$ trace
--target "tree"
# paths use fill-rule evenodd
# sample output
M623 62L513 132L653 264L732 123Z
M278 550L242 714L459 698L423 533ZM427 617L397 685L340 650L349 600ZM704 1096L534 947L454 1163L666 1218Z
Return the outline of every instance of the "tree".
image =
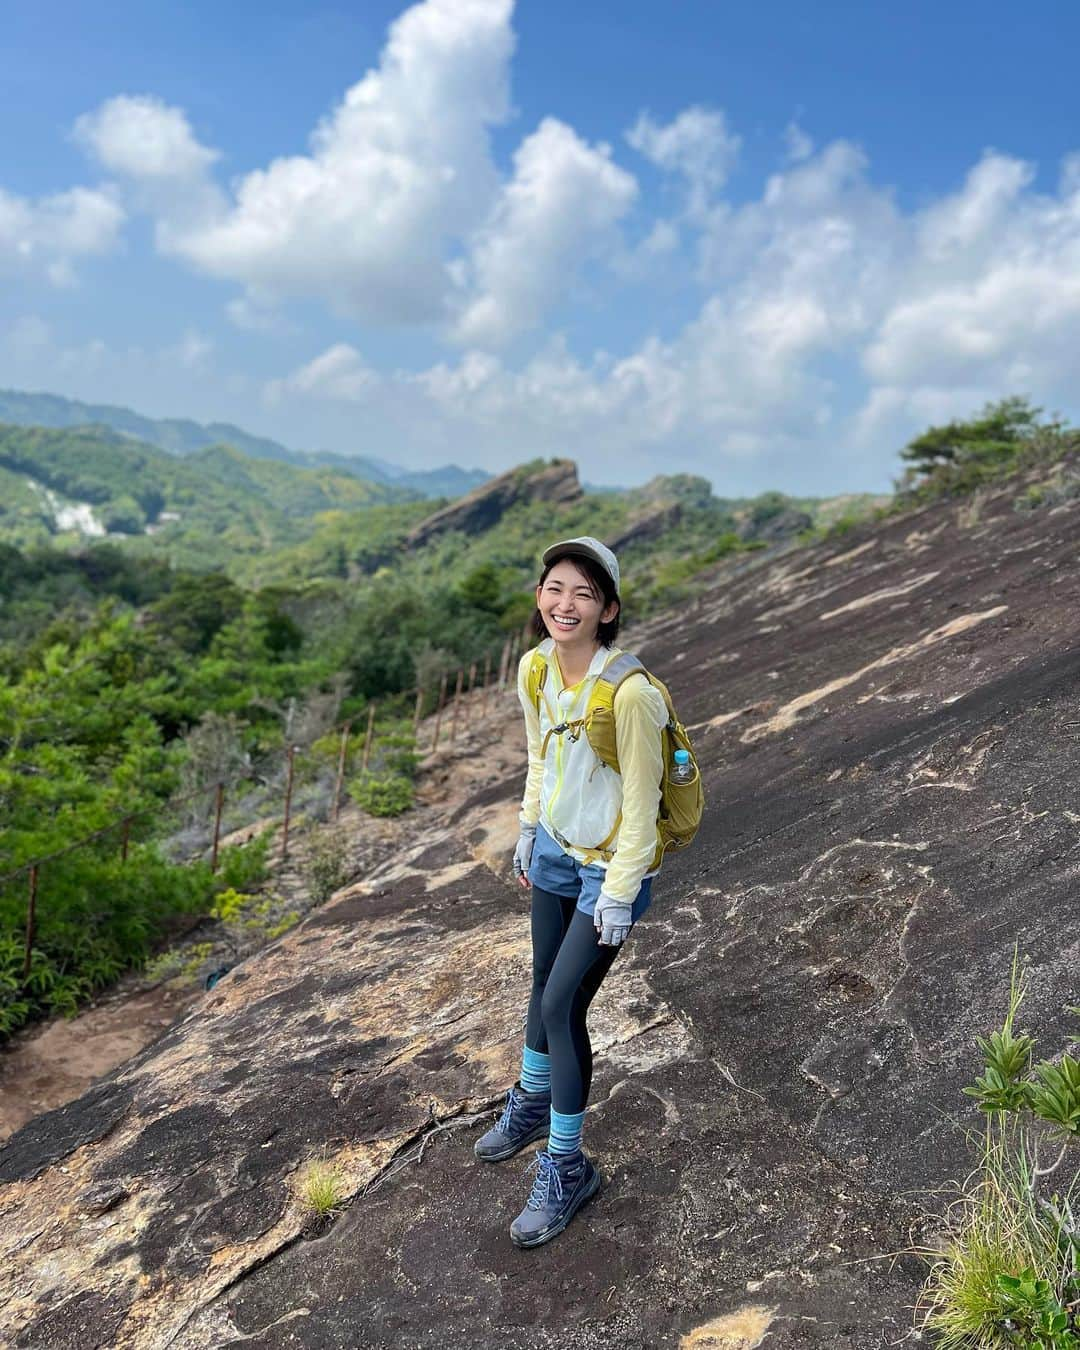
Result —
M985 464L995 464L1013 458L1019 449L1040 427L1042 409L1032 407L1027 396L1010 396L999 401L989 403L973 418L932 427L915 438L901 452L901 458L911 466L909 473L929 475L942 466L961 465L975 461Z

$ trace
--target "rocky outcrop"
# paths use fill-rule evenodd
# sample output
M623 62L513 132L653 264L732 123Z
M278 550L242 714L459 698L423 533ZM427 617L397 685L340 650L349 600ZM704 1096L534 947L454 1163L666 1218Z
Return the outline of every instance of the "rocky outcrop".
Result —
M758 521L752 515L741 523L737 532L742 539L770 543L776 543L790 538L812 527L813 519L810 514L795 507L789 507Z
M605 1185L558 1240L532 1253L513 1249L506 1230L529 1192L523 1156L495 1167L475 1162L471 1149L517 1072L530 970L528 900L507 879L524 763L510 690L477 734L518 736L518 751L454 812L429 822L406 850L225 978L159 1040L68 1106L30 1122L0 1150L0 1341L18 1347L360 1347L371 1349L677 1350L765 1344L772 1350L868 1350L909 1341L922 1267L901 1251L928 1236L924 1190L964 1174L971 1163L963 1130L981 1121L961 1089L976 1073L975 1036L993 1030L1005 1012L1014 941L1031 963L1030 995L1019 1020L1048 1057L1066 1046L1080 965L1076 786L1080 500L1017 513L1012 485L959 505L943 502L812 548L763 551L721 563L701 600L625 636L668 684L699 751L709 804L698 842L666 862L648 915L635 927L590 1012L595 1068L585 1138ZM315 1152L340 1166L346 1205L331 1225L311 1225L295 1197L298 1169Z
M682 516L682 505L676 502L659 508L637 518L614 538L607 541L609 547L617 553L626 548L655 540L674 528L679 522Z
M510 508L521 502L545 501L559 506L579 501L583 494L574 460L557 459L539 468L520 467L486 482L459 500L437 511L414 527L404 541L408 549L420 548L438 536L451 531L460 531L469 535L480 533L494 526Z

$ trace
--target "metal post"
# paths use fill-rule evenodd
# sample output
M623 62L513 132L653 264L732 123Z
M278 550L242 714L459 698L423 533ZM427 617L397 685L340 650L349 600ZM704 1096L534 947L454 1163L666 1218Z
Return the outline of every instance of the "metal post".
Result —
M366 772L368 769L373 736L373 732L376 708L376 704L373 700L369 708L368 722L363 752L362 763L362 771Z
M457 675L453 706L453 711L451 729L451 744L455 743L456 739L460 705L463 682L463 670L459 668Z
M287 778L282 840L281 859L284 863L288 856L288 834L289 830L294 768L294 755L296 747L290 744L287 751Z
M125 817L122 823L121 840L121 861L126 863L128 856L131 821L131 817Z
M436 715L436 719L431 750L433 753L438 746L447 688L447 675L445 671L441 677L440 687Z
M212 848L211 869L213 874L217 870L221 823L224 797L224 782L218 782L216 786L215 799L215 818Z
M333 802L332 815L333 823L337 822L339 814L340 799L343 781L349 735L351 726L351 719L345 723L342 731Z

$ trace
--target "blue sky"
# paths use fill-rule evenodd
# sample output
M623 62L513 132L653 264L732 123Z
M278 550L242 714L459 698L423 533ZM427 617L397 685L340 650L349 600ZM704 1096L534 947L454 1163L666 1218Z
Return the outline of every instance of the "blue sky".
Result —
M1080 14L1072 3L831 4L597 3L425 0L419 5L101 3L14 0L7 6L0 64L0 384L127 404L147 414L230 420L297 446L378 455L414 468L453 461L497 471L534 455L571 454L589 482L639 483L660 472L702 473L722 492L886 490L898 470L897 449L918 429L1015 391L1075 418L1080 321L1080 104L1073 68Z

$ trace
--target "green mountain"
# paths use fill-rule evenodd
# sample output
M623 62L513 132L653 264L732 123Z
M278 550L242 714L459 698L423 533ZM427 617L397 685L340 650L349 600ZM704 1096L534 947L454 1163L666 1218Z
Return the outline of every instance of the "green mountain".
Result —
M128 552L161 556L198 570L228 566L243 574L245 565L305 539L322 513L365 511L376 506L400 507L412 504L405 514L412 520L431 508L403 487L369 482L325 468L307 469L272 460L252 458L229 446L210 446L180 458L102 427L61 430L0 425L0 540L21 547L55 543L68 546L108 536Z
M455 497L468 491L489 477L482 470L464 470L454 465L423 471L406 471L380 458L337 454L328 451L306 452L293 450L272 439L255 436L230 423L201 424L188 419L150 419L121 406L86 403L47 393L0 390L0 423L61 429L98 425L180 457L224 443L255 458L273 460L308 469L322 468L428 497Z

